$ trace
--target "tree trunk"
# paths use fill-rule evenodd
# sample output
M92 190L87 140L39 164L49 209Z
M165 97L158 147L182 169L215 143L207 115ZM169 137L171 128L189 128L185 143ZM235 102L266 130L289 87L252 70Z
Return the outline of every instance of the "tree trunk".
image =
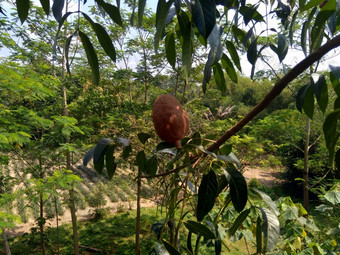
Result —
M77 221L76 212L74 198L74 189L72 188L69 192L70 196L70 200L69 205L71 214L73 237L74 255L79 255L79 242L78 238Z
M141 172L142 171L138 170L137 188L137 209L136 226L136 230L135 243L136 241L135 247L136 255L140 255L140 238L141 224L140 220L141 208L140 203L141 185Z
M309 161L308 163L309 157L309 153L310 133L310 120L308 116L306 119L306 135L305 139L304 156L304 161L303 180L304 178L303 187L303 203L304 207L308 213L309 205Z
M40 237L42 253L44 255L46 255L46 251L44 237L44 221L43 204L44 206L42 195L40 195L40 215L38 225L39 223Z
M9 246L6 233L4 228L3 230L2 228L2 236L3 242L5 253L7 255L11 255L10 247Z
M56 222L57 238L57 255L61 254L60 253L59 248L60 250L59 245L59 227L58 210L57 199L58 198L54 197L55 207L56 218Z

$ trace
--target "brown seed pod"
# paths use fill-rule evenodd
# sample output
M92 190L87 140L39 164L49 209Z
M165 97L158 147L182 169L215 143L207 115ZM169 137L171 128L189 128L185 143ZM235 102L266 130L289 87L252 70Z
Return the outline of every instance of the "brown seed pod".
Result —
M178 100L174 97L167 94L165 94L158 97L155 101L153 105L153 109L152 114L153 121L156 132L161 139L167 142L174 144L177 148L181 148L181 140L186 134L188 130L189 126L189 120L187 115L185 111L180 104Z

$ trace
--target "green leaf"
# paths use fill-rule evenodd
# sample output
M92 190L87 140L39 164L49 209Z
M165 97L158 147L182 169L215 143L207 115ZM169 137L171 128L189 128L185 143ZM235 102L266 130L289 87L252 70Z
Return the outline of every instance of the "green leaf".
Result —
M46 15L49 15L50 9L50 1L48 0L40 0L41 5Z
M116 146L114 145L110 145L107 150L106 155L106 167L109 178L111 180L115 172L117 167L117 163L115 161L115 157L113 155L114 151Z
M337 151L335 155L335 163L338 170L339 172L340 170L340 149L338 150Z
M56 20L60 25L62 17L62 13L64 6L65 0L54 0L52 7L52 11L54 16Z
M136 162L138 167L141 172L145 172L146 168L146 161L147 163L146 157L144 151L139 151L137 154L136 158Z
M257 39L256 39L252 41L247 51L247 58L249 62L253 65L254 65L256 61L258 56L257 53Z
M310 53L312 53L314 52L321 46L323 38L325 27L325 25L318 26L314 25L311 32L311 38Z
M320 110L324 113L325 113L328 103L328 90L326 81L324 75L321 75L318 80L314 85L313 83L313 90L319 106Z
M324 198L329 202L334 205L340 204L340 191L336 189L334 189L329 191L324 195Z
M215 234L206 226L198 222L192 221L186 221L184 223L186 227L189 231L198 235L200 235L206 238L207 239L215 239Z
M169 253L171 255L181 255L181 253L173 246L167 241L164 239L161 240L164 246Z
M252 189L257 192L261 197L266 204L267 204L277 217L280 214L278 209L276 205L270 197L265 193L255 188Z
M326 118L323 125L323 130L325 138L326 144L326 146L329 152L329 161L332 166L334 166L334 164L333 159L334 161L335 148L337 141L339 137L339 133L337 133L337 124L340 114L340 109L337 109L329 114Z
M220 91L221 91L222 95L225 95L226 91L226 82L225 80L223 71L220 64L218 63L216 63L213 67L213 71L216 84Z
M74 33L72 34L66 39L65 46L65 50L66 64L66 68L69 75L71 76L70 66L69 59L69 52L70 44L74 35Z
M175 41L174 34L173 32L169 32L165 39L165 44L166 56L169 63L175 71L176 59L176 54Z
M87 165L93 157L94 153L95 147L92 147L85 155L83 159L83 165L86 166L87 166Z
M290 24L289 33L290 44L292 47L293 43L293 37L295 29L295 23L297 15L299 12L297 9L293 15L292 20Z
M87 35L80 31L79 30L79 35L81 39L81 41L84 47L88 61L91 67L93 77L93 81L95 85L98 85L99 81L99 68L98 59L93 47L92 44L87 36Z
M30 6L30 1L28 0L16 0L16 5L19 18L22 24L23 23L26 19L27 18Z
M123 150L123 159L127 159L132 151L132 146L130 145L126 146L125 146Z
M104 138L100 140L95 147L93 154L93 162L95 163L102 158L103 158L109 146L113 141L112 140L107 138Z
M256 240L257 254L262 254L262 220L260 216L258 216L256 224Z
M278 36L278 46L277 48L278 52L278 56L281 63L286 56L288 51L288 42L285 36L284 35L279 33Z
M250 212L250 209L248 209L243 211L242 211L238 217L236 219L231 227L228 231L228 235L231 236L233 236L244 221L248 216Z
M142 25L144 13L145 8L146 4L146 0L138 0L138 27L142 27Z
M107 33L103 26L98 23L94 23L93 26L93 28L101 45L105 52L111 59L111 60L115 62L116 60L116 52L111 39L109 35Z
M223 66L231 80L236 83L238 82L238 78L236 72L232 63L228 57L224 54L223 53L222 59L221 61Z
M301 224L293 222L289 222L291 223L286 224L286 238L295 237L301 237L303 233L303 226Z
M299 111L301 112L302 110L303 109L307 116L311 119L313 118L314 110L314 98L313 89L314 85L312 80L311 79L311 84L301 87L299 91L298 92L296 99L296 105Z
M232 151L232 144L227 144L223 146L220 148L221 155L222 154L228 156Z
M227 40L226 42L226 46L229 53L234 63L240 72L242 72L241 66L240 63L240 59L235 47L233 43Z
M218 184L215 172L211 169L208 174L204 175L203 176L201 183L199 187L198 196L198 202L196 212L196 216L198 221L200 221L210 212L213 207L215 203L216 195L217 197Z
M105 11L115 23L121 26L123 25L123 24L119 10L119 8L109 3L107 3L102 0L95 0L97 4L105 10Z
M302 12L312 8L322 3L325 0L310 0L306 5L302 6L300 6L300 11L302 11Z
M246 25L252 20L259 21L263 21L263 18L261 14L257 11L255 6L254 5L250 6L247 6L245 5L240 8L240 12L243 16L245 25Z
M205 0L198 0L194 1L191 1L191 8L193 21L197 29L204 39L207 39L212 31L216 23L216 6L215 1Z
M156 18L156 31L154 41L155 50L157 51L159 44L165 29L167 16L168 16L169 10L174 1L175 0L171 0L167 2L164 0L159 0L157 5ZM168 58L169 63L171 64L169 60ZM172 67L174 68L173 64Z
M152 177L154 177L157 171L158 167L158 161L156 157L154 156L150 158L149 158L146 163L146 172Z
M192 233L190 230L187 237L187 248L189 252L191 252L192 255L193 253L192 243L191 236L192 238Z
M330 79L334 90L338 97L340 97L340 67L336 67L331 65L329 66L331 70L330 75Z
M264 252L267 251L271 251L274 249L279 237L280 233L280 224L278 219L275 214L271 211L265 208L260 208L260 209L262 213L263 223L262 225L263 239L264 246L263 247Z
M139 133L137 134L138 138L142 144L145 144L150 137L151 139L151 135L147 133Z
M115 62L116 60L116 54L115 49L113 45L112 41L110 37L107 33L104 27L98 23L93 22L91 18L86 14L82 12L82 14L91 25L96 34L97 37L99 42L107 55Z
M296 98L296 106L298 110L302 113L303 108L304 98L305 91L308 85L305 85L301 87L298 92Z
M298 217L298 209L296 207L292 206L288 206L284 211L282 215L283 216L285 220L296 220Z
M244 208L247 202L248 196L247 185L245 180L243 176L240 172L235 169L231 168L227 168L226 171L224 169L224 174L225 174L229 184L231 197L234 207L235 208L237 212L241 212Z

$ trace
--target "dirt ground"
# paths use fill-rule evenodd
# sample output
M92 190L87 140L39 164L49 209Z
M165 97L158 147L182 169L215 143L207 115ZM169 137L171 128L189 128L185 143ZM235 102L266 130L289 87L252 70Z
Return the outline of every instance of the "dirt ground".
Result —
M276 185L283 183L283 179L280 180L281 172L277 170L269 169L253 168L247 167L243 174L247 181L253 178L258 179L260 183L268 187L272 187ZM24 234L25 233L29 233L31 228L37 226L32 218L29 222L20 224L15 228L7 232L8 237L10 237ZM119 210L127 210L136 208L136 201L130 202L120 202L116 203L108 202L104 208L110 208L110 213L115 213ZM85 209L77 211L77 215L78 221L84 221L90 219L92 215L94 209L89 207ZM60 225L71 222L71 218L69 210L65 210L64 216L60 216L58 221ZM142 200L142 207L150 207L157 206L155 202L148 200ZM56 227L56 219L50 219L52 220L47 220L46 225L48 227Z
M256 178L261 184L265 186L270 187L276 186L281 184L285 181L282 177L282 172L278 169L271 169L255 168L247 167L244 172L243 175L248 182L251 178Z

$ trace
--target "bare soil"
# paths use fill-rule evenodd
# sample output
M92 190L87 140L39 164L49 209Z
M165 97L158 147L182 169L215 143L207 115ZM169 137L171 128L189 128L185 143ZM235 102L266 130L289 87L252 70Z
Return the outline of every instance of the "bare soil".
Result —
M278 169L271 169L257 168L247 167L243 174L247 181L253 178L256 178L262 184L268 187L276 186L281 184L285 181L282 177L282 172ZM117 213L118 211L125 210L136 209L136 204L135 200L130 202L107 202L105 208L109 208L111 213ZM37 226L34 220L30 218L29 222L20 224L15 228L8 231L8 237L11 237L21 235L25 233L29 233L30 229ZM94 208L88 207L86 209L77 211L77 217L78 221L85 221L93 218ZM71 216L69 210L65 210L64 215L58 217L59 225L69 223L71 222ZM141 207L152 207L156 206L156 202L149 200L142 200ZM56 219L46 220L46 227L57 227Z
M283 184L285 181L282 175L283 175L282 170L280 169L270 169L262 168L246 167L245 171L244 171L243 175L248 182L251 178L255 178L263 185L269 187L277 186Z

